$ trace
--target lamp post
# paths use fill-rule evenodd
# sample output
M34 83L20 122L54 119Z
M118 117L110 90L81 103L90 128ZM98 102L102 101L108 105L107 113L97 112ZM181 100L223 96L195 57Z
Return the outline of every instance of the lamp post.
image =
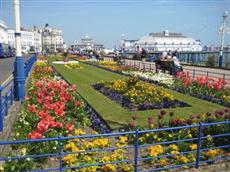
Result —
M20 15L19 0L14 0L14 8L15 26L15 39L16 53L16 57L14 69L15 87L15 98L20 101L24 100L25 96L25 67L24 60L21 53L21 40L20 23Z
M223 62L223 56L224 42L224 38L225 34L228 30L227 26L226 25L228 15L228 11L225 11L223 17L223 26L220 27L221 39L221 43L220 52L219 63L218 65L221 69Z

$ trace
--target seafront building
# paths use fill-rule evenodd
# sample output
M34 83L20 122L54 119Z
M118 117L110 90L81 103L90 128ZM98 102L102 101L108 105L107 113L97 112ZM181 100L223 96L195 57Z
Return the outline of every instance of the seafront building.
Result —
M95 42L93 39L88 36L88 34L87 34L79 41L74 43L73 46L75 50L81 50L81 51L85 50L100 51L104 50L104 45L100 43Z
M1 20L0 21L0 43L8 44L8 35L7 30L8 28L5 22Z
M63 31L60 29L55 28L51 28L48 24L46 24L42 31L42 49L46 51L52 51L50 52L58 51L62 51L64 47Z
M47 51L52 51L63 50L64 46L63 32L59 29L49 27L49 26L47 23L43 29L39 29L35 26L31 29L21 28L21 48L23 53L27 53L31 48L37 52L41 52L42 50ZM2 27L5 25L1 24L1 31L2 33L4 29L4 34L1 33L1 36L4 35L6 36L3 36L8 38L4 38L5 42L9 44L10 46L15 47L15 31L13 30L7 30L7 27Z
M173 51L177 50L181 52L202 51L202 47L200 41L183 35L180 33L170 32L167 30L163 31L165 32L157 33L151 33L142 37L138 40L128 40L122 39L121 42L121 47L124 52L136 52L143 48L147 51L150 52L158 52L169 51L169 50Z
M29 51L32 46L33 48L36 52L40 52L42 47L41 35L40 30L36 29L36 27L32 28L34 29L27 29L21 28L21 49L23 53L25 53ZM10 46L15 47L15 31L13 30L8 30L8 42Z

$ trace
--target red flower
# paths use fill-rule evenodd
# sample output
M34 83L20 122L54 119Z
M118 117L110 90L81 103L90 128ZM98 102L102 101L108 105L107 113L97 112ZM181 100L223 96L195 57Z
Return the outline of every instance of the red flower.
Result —
M39 122L37 126L37 130L41 133L42 133L46 132L49 128L49 122L45 120L43 120Z
M70 123L69 122L66 126L67 131L71 132L72 131L74 130L74 125Z
M42 138L42 134L37 131L34 131L30 133L29 132L28 137L30 139L38 139Z
M60 117L62 117L64 114L64 110L60 108L61 109L55 109L55 113Z
M32 105L28 105L28 109L30 113L34 113L36 111L35 106L33 103Z
M59 122L56 122L56 127L58 128L62 128L63 126L63 124Z
M81 103L80 101L76 101L75 104L76 107L80 107Z

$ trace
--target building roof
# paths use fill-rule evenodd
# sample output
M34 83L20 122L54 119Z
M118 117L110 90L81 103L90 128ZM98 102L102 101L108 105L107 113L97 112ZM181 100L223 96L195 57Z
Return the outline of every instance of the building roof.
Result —
M144 36L139 39L138 44L171 44L173 43L176 44L188 45L189 44L198 44L198 43L195 39L184 36L180 33L170 33L166 31L162 32L164 33L151 33L148 35Z

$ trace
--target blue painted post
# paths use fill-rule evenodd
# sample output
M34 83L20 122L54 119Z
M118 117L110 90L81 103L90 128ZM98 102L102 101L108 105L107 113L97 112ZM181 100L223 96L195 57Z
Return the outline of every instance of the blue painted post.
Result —
M14 93L13 87L11 87L11 91L10 95L11 105L13 105Z
M61 140L61 136L58 137L59 151L59 171L62 172L62 153L63 149Z
M15 80L15 98L18 100L24 100L25 96L25 65L23 57L16 57L15 64L14 76Z
M203 134L202 133L202 123L199 123L198 130L198 134L197 147L196 162L195 167L198 168L199 168L200 161L200 157L202 144L202 138L201 138Z
M0 132L3 131L3 119L2 106L2 102L1 89L0 92Z
M6 108L5 112L5 116L9 115L8 114L8 92L5 96L5 110Z
M139 132L137 128L136 130L135 137L136 135L135 142L135 152L134 167L134 171L137 172L138 170L138 153L139 139Z

